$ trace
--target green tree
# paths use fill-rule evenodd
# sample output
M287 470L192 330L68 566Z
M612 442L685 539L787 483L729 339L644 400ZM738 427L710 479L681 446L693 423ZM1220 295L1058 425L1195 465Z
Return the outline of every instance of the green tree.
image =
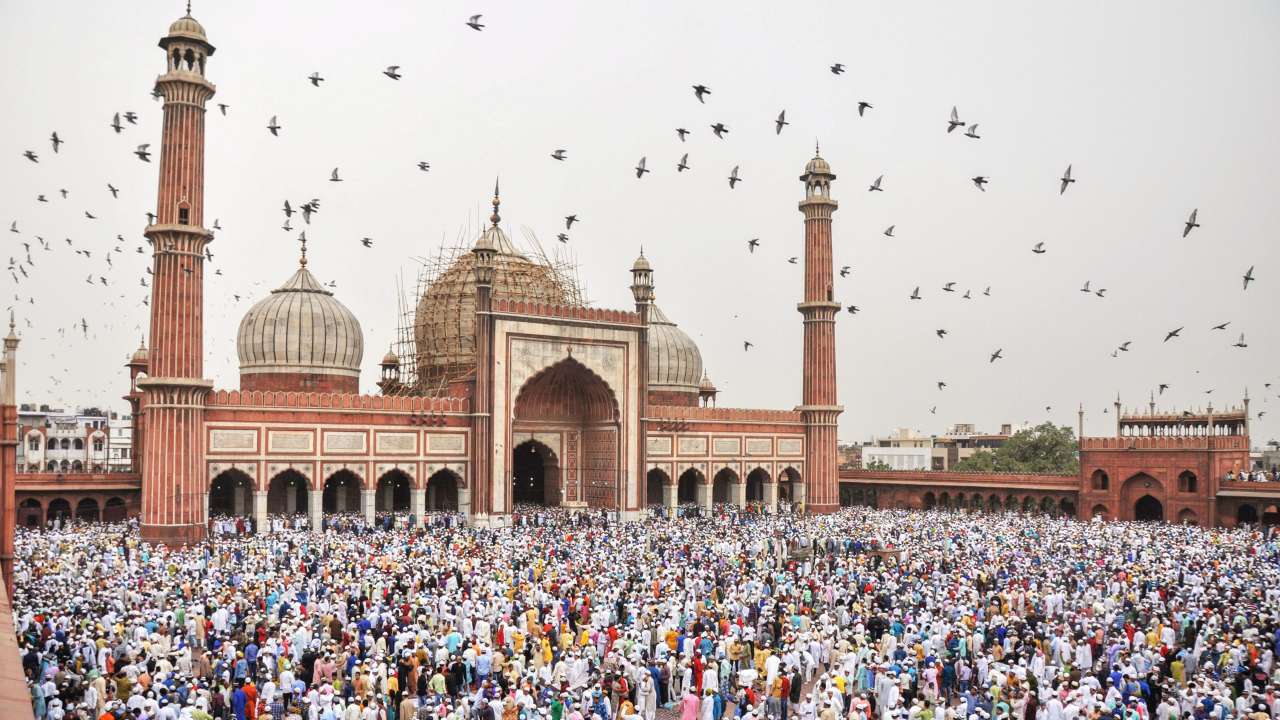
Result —
M892 468L885 462L881 460L873 460L863 467L868 470L883 471L891 470Z
M1066 426L1056 426L1048 421L1037 426L1019 431L1012 436L1001 446L992 451L981 451L957 463L953 469L959 471L1073 474L1078 472L1078 445L1072 429Z

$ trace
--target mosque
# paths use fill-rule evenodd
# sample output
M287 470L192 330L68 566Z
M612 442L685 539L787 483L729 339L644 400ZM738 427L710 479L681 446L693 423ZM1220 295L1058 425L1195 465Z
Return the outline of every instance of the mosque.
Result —
M502 228L497 187L489 226L428 285L417 302L410 358L390 352L381 360L380 395L359 394L360 367L365 351L360 321L310 271L304 245L297 270L245 314L237 336L239 388L219 389L202 376L204 250L214 237L204 226L205 107L217 89L205 76L215 49L200 24L188 14L174 22L160 43L167 65L155 84L164 100L156 220L144 230L154 252L149 343L129 359L136 457L140 459L140 521L146 540L184 543L202 539L210 514L245 514L263 526L268 513L306 513L317 528L325 512L360 512L369 518L385 510L457 509L476 526L508 524L515 504L530 503L605 511L627 520L653 504L790 501L822 513L838 506L834 324L840 305L832 297L831 213L838 207L829 192L834 175L822 157L810 159L801 176L806 247L804 296L798 306L805 326L803 403L791 411L715 408L716 390L705 373L697 345L654 303L655 269L642 253L629 270L634 309L589 308L554 264L521 252Z
M0 368L0 568L9 575L14 522L92 503L136 513L146 540L185 544L204 538L211 515L249 516L262 529L270 513L304 513L318 529L326 513L422 512L451 508L476 526L503 526L520 503L587 509L631 520L653 505L733 503L791 504L808 512L829 512L848 504L1049 512L1078 517L1174 520L1204 525L1280 519L1280 488L1231 480L1249 461L1248 406L1199 414L1122 413L1117 399L1115 437L1081 438L1080 475L1063 476L842 470L838 469L835 321L841 306L833 297L832 168L816 153L800 175L804 241L802 385L798 406L787 410L719 408L696 343L655 303L656 268L642 253L629 270L633 309L587 307L571 278L551 260L521 251L502 228L498 187L494 189L490 222L469 247L440 259L417 299L403 339L381 360L378 395L359 394L360 367L366 351L360 321L309 271L305 243L295 272L247 312L238 330L239 388L216 388L203 375L204 260L213 235L204 225L205 106L217 90L205 75L216 48L190 13L174 22L160 42L166 62L155 88L164 100L156 218L144 231L154 251L149 341L128 360L136 474L66 476L17 467L15 445L40 446L40 429L17 426L15 378L17 338L11 323Z

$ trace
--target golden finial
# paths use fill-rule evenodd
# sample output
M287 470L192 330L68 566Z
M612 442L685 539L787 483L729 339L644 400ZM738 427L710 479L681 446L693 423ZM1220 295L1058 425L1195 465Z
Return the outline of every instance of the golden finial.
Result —
M306 245L307 241L305 231L304 229L300 235L298 240L301 247L300 266L304 267L307 265L306 250Z
M499 208L500 204L499 182L498 178L495 178L495 185L494 196L492 200L493 212L490 218L491 222L495 227L499 224L500 220Z

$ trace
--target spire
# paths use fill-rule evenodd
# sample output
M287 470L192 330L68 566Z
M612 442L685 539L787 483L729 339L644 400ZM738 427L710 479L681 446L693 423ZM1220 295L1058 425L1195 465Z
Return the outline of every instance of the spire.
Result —
M187 0L186 7L186 13L185 17L191 18L191 1Z
M819 142L817 138L815 138L815 157L819 157L820 155L820 146Z
M298 240L301 248L300 261L300 266L305 268L307 264L306 249L306 244L307 242L305 230L301 232Z
M495 177L495 183L494 196L492 202L493 212L490 218L491 223L496 227L500 222L501 218L499 212L500 201L499 184L499 179Z

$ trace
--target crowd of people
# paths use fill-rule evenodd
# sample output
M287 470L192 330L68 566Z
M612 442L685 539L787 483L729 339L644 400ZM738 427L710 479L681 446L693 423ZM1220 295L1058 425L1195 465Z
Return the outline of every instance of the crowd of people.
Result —
M1228 481L1259 482L1280 482L1280 468L1274 467L1269 470L1259 468L1252 471L1246 471L1242 470L1238 473L1231 471L1228 472L1224 479Z
M603 515L524 507L508 529L478 529L445 515L387 526L333 523L321 534L280 522L271 533L218 533L199 545L179 549L150 546L128 524L78 524L55 530L18 530L14 610L22 662L38 720L90 719L517 720L948 720L1257 720L1280 718L1276 656L1280 649L1280 542L1258 529L1212 529L1155 523L1085 522L1031 515L851 508L823 516L715 511L618 523Z

